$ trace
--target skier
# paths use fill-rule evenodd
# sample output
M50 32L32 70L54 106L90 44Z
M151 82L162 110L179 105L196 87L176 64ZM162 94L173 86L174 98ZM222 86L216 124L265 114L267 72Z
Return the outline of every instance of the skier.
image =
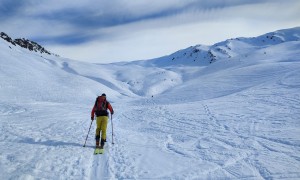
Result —
M98 148L103 149L104 145L104 144L106 141L106 132L108 121L108 114L107 110L108 108L112 116L114 113L114 111L111 105L106 99L106 95L104 92L102 95L97 97L93 108L91 112L91 118L92 122L94 119L94 114L96 114L96 123L97 125L95 138L96 140L96 149ZM101 143L99 147L100 135L100 131L101 133Z

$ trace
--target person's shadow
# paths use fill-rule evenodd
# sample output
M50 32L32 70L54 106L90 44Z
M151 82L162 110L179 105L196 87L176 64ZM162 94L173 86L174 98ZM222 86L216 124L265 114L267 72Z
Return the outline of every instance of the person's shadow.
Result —
M21 140L17 142L22 143L37 145L51 146L55 147L64 146L68 146L83 147L83 144L76 143L72 142L67 142L52 140L39 140L37 141L32 138L31 138L26 137ZM90 148L94 148L94 146L88 145L84 146Z

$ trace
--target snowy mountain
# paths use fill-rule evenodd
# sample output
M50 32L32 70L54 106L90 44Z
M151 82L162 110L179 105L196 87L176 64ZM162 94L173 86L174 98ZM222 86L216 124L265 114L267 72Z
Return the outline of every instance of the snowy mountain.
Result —
M233 58L240 56L245 57L250 54L254 51L287 42L292 41L300 41L299 32L299 28L297 27L292 29L280 30L262 35L257 37L247 38L239 38L231 39L221 42L215 44L211 46L200 45L192 46L188 48L178 51L170 55L152 60L155 65L164 66L177 65L179 64L184 65L205 66L216 61L221 60Z
M197 45L176 52L170 55L150 60L107 64L94 64L81 62L60 57L47 53L43 53L31 40L25 40L29 45L18 40L14 40L1 33L0 47L0 179L178 179L300 179L300 173L300 80L300 27L272 32L254 38L237 38L224 41L211 46ZM95 122L93 121L86 148L82 147L90 125L90 112L96 97L105 92L115 111L113 118L115 144L112 146L112 136L111 121L108 127L108 136L104 155L93 155ZM22 48L32 46L32 51Z

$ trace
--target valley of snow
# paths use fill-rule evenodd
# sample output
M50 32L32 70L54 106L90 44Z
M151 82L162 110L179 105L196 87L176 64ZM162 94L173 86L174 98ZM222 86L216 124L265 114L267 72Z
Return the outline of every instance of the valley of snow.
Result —
M54 56L31 52L0 39L0 179L159 179L300 179L300 27L267 34L256 38L239 38L225 41L212 46L194 46L167 56L151 60L108 64L98 64L86 63ZM115 111L113 116L114 136L115 145L112 145L112 135L111 120L108 125L107 140L104 155L93 155L95 140L95 123L94 121L87 141L87 147L82 147L91 123L90 113L97 96L105 92Z

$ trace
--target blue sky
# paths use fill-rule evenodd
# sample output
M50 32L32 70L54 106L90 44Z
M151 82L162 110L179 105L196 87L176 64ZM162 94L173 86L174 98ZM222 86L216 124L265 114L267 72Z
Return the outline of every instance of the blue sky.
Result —
M198 44L210 45L233 37L250 37L281 29L300 26L300 0L162 0L68 0L64 1L58 0L37 1L33 0L0 0L0 30L15 38L24 37L35 41L41 44L51 51L64 57L84 61L101 63L147 59L163 56L187 47Z

